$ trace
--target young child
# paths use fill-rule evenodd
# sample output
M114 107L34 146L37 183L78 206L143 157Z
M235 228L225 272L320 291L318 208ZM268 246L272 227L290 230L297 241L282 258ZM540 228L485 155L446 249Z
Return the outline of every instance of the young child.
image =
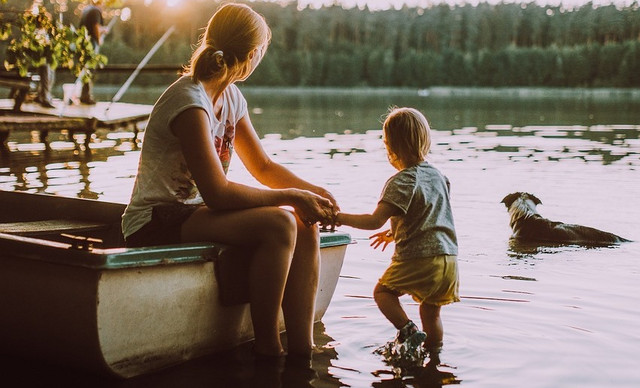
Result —
M383 139L391 165L399 171L387 181L377 206L372 214L350 214L338 212L335 224L370 230L379 229L391 218L391 229L372 235L374 249L382 245L383 251L390 242L395 241L395 248L390 265L379 280L374 290L374 298L381 312L398 330L394 345L403 345L405 351L417 352L421 343L432 358L438 354L443 341L443 328L440 316L440 306L459 301L458 291L457 240L449 198L449 181L441 172L425 160L431 144L430 129L427 120L418 110L411 108L393 108L383 123ZM424 331L420 331L403 310L399 298L402 294L409 294L420 304L419 311Z

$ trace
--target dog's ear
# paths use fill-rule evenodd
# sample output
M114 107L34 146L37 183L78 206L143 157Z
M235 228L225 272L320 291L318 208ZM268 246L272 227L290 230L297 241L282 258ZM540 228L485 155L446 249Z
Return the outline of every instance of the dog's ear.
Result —
M520 195L522 193L518 192L513 193L509 194L502 199L501 203L504 203L507 208L509 208L513 203Z
M535 195L528 193L526 193L527 196L537 205L538 205L542 204L541 200L536 197Z

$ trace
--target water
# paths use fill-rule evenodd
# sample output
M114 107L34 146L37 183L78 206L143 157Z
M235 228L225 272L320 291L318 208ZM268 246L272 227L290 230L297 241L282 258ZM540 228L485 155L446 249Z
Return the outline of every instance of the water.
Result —
M371 296L374 285L388 263L390 252L371 249L366 240L371 233L343 227L358 243L350 245L334 298L321 324L316 325L315 340L325 351L314 358L315 377L299 369L257 369L243 361L242 349L228 357L210 356L152 375L121 382L74 374L82 383L98 386L159 386L424 387L458 384L470 387L634 387L639 386L640 328L640 243L633 242L610 248L588 248L573 246L520 248L510 245L507 209L499 202L508 192L530 191L541 199L540 214L551 219L593 226L640 242L640 174L640 104L639 99L610 95L605 99L579 93L554 98L550 96L518 97L420 96L410 91L356 93L329 91L314 93L288 91L276 96L257 91L247 94L254 122L269 153L296 173L330 189L345 212L370 212L374 207L384 182L394 171L387 161L380 138L379 119L389 105L412 105L424 110L432 123L434 139L430 158L452 181L452 203L460 246L461 302L444 307L445 342L440 365L400 377L372 351L394 336L394 329L379 312ZM126 202L132 186L139 153L132 145L129 133L101 134L90 158L60 136L49 155L43 155L42 146L28 137L12 136L10 145L16 150L0 164L0 189L34 191ZM27 362L13 362L12 374L23 381L70 382L68 372ZM235 159L229 175L240 182L257 184ZM407 298L402 299L410 316L418 322L417 305Z

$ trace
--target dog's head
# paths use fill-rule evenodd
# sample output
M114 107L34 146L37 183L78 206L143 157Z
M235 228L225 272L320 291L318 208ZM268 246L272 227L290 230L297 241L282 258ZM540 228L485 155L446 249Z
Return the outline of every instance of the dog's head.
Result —
M510 194L509 194L502 199L501 203L504 203L508 210L513 204L513 203L519 199L523 201L527 201L528 200L532 201L534 205L542 204L541 200L534 195L529 193L523 192L515 192Z
M501 202L505 204L510 215L510 225L514 231L517 229L517 224L522 220L524 220L538 214L536 206L542 203L537 197L532 194L524 192L516 192L505 196Z

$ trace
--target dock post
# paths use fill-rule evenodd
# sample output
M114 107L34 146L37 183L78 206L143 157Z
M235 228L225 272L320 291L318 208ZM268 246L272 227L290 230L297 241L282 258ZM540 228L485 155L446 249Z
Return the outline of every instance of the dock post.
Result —
M3 154L8 154L10 151L7 143L6 142L9 136L9 131L3 131L5 130L1 131L0 132L0 152Z
M134 122L133 125L133 148L137 150L139 148L139 144L138 137L139 131L138 122Z
M94 117L92 118L91 118L86 121L85 138L85 143L84 141L85 148L85 152L91 152L89 146L91 141L91 137L94 132L95 134L95 132L97 128L98 120Z
M40 130L39 133L40 141L45 145L45 149L46 151L50 151L51 149L50 145L48 141L48 136L49 130L47 129L43 129L45 130Z

